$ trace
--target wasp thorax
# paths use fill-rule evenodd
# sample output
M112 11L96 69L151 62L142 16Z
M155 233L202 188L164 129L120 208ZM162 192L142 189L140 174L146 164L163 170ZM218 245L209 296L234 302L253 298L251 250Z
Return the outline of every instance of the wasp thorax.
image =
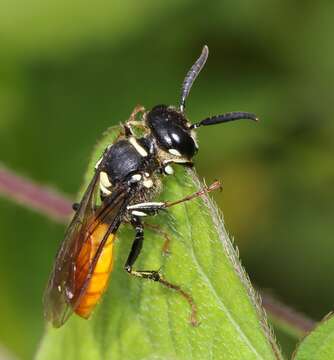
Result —
M187 121L182 113L172 108L170 108L165 105L157 105L147 115L147 124L161 149L173 155L190 159L194 156L197 150L197 147L195 142L191 135L191 132L187 123Z

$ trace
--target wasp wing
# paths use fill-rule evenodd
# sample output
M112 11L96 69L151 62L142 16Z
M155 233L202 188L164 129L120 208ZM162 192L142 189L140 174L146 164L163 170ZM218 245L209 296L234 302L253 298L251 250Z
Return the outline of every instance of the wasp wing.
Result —
M95 210L97 186L99 178L99 172L96 171L93 178L87 188L80 203L79 207L67 229L64 239L57 253L53 268L50 275L43 299L44 305L44 313L47 320L51 322L56 326L59 326L66 321L71 312L69 306L69 297L66 292L71 286L72 279L71 278L72 268L75 262L75 257L78 250L82 247L84 240L84 230L87 225L87 220L93 215Z
M130 187L118 185L113 191L111 195L104 200L103 204L98 210L93 221L89 222L89 225L86 234L85 248L80 249L80 258L78 262L79 268L73 269L73 277L75 280L72 303L72 308L75 309L80 302L81 298L84 294L92 277L97 264L110 234L115 234L122 220L128 204L131 199L131 195L132 191ZM96 240L98 244L97 249L95 245ZM92 239L95 239L92 244Z
M77 257L88 238L98 227L101 222L106 221L111 225L107 228L109 233L114 230L112 228L119 225L119 221L114 221L120 216L119 211L127 198L125 189L120 187L104 200L102 204L97 208L97 199L99 188L99 179L100 171L96 170L95 174L85 192L78 208L66 232L65 237L58 251L54 265L43 298L46 319L51 322L55 327L59 327L66 321L73 311L75 284L75 266ZM99 247L95 254L87 274L87 281L83 282L82 286L83 290L87 285L90 275L93 270L101 251ZM76 296L75 303L80 299L81 290L79 296ZM103 245L101 240L101 250ZM103 238L107 239L108 235Z

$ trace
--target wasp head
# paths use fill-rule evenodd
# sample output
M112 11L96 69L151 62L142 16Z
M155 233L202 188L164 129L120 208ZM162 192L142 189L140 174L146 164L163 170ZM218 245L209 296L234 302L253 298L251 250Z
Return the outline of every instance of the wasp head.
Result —
M204 46L201 54L187 73L183 82L180 100L180 104L178 109L171 106L162 105L158 105L146 114L146 123L159 148L163 151L163 160L165 163L172 162L188 164L192 164L191 160L198 150L195 134L197 128L204 126L213 125L243 119L247 119L257 121L258 119L255 114L246 112L230 112L209 117L195 123L189 123L185 116L185 107L187 98L194 82L204 65L208 57L208 47Z
M148 112L146 120L152 134L156 140L159 147L164 151L169 153L169 154L189 160L194 156L198 149L196 143L193 132L190 128L190 125L187 121L183 113L174 108L163 105L158 105Z

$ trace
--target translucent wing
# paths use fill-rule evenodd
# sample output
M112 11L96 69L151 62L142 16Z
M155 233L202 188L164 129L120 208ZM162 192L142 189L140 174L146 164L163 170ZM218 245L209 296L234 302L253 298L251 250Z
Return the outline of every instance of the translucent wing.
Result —
M118 188L107 198L103 202L97 209L96 205L99 188L99 176L100 172L97 170L94 176L87 188L80 203L79 207L70 224L67 230L63 241L57 254L56 258L43 298L46 319L51 322L55 327L59 327L66 321L73 311L89 281L90 276L93 270L108 235L118 227L125 208L128 192L126 188ZM107 223L106 233L102 238L99 248L96 251L88 267L85 279L81 280L80 289L76 285L76 260L82 249L94 232L98 229L101 223ZM87 260L90 254L88 252ZM91 248L86 246L88 250Z
M56 326L63 324L71 313L69 305L70 304L68 291L73 287L72 269L75 263L75 259L79 249L82 247L85 239L84 233L87 226L87 220L91 218L95 211L94 207L96 203L96 194L98 186L99 173L97 171L86 190L79 206L66 232L65 237L57 253L56 258L44 295L44 310L46 319L51 322Z
M108 239L113 242L114 236L122 220L128 204L131 198L132 189L127 186L121 186L119 185L108 198L105 199L102 206L98 209L93 220L89 222L86 232L86 239L84 245L80 250L79 256L76 260L77 267L73 268L74 288L72 303L72 307L80 316L89 317L77 312L77 306L79 303L95 273L94 271L99 262L99 283L103 282L103 276L101 279L101 266L105 268L105 255L101 265L100 258L106 247L112 246L112 244L108 244ZM99 293L102 295L103 291Z

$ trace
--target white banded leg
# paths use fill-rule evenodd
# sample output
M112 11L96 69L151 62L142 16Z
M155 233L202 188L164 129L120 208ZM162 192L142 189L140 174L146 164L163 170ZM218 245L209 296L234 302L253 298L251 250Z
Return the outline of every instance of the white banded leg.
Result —
M144 203L140 203L128 206L127 209L130 211L133 216L137 216L141 217L155 215L161 210L165 210L166 208L166 203L164 202L142 202Z

